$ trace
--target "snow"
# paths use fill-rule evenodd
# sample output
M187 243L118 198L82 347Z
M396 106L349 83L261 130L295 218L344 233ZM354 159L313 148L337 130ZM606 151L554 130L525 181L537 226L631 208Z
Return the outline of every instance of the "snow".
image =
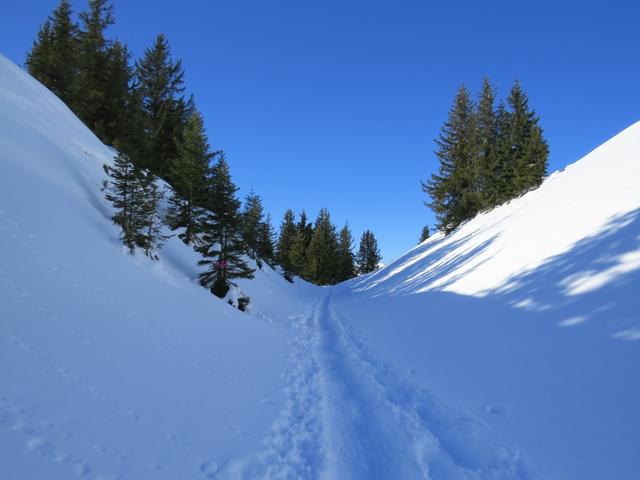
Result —
M131 257L121 246L100 188L113 154L57 98L10 61L0 56L0 367L0 479L252 479L421 478L437 480L634 479L640 469L640 381L640 299L640 123L632 126L576 163L550 176L539 189L471 220L447 237L437 234L390 265L334 288L317 288L298 279L291 285L267 265L238 287L252 298L248 314L240 312L197 285L196 254L176 238L169 239L156 263L140 254Z

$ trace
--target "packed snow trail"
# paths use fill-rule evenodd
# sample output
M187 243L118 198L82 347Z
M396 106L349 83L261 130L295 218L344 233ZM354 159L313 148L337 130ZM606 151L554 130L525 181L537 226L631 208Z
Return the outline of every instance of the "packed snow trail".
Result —
M265 440L266 450L261 456L257 466L250 467L251 461L231 462L220 474L220 478L315 479L388 479L401 478L442 480L459 479L530 479L537 478L524 464L519 454L498 446L483 424L435 399L370 351L348 321L339 312L333 302L331 289L325 289L307 315L295 319L299 334L292 344L290 359L292 367L285 377L287 384L287 403L274 424L270 437Z

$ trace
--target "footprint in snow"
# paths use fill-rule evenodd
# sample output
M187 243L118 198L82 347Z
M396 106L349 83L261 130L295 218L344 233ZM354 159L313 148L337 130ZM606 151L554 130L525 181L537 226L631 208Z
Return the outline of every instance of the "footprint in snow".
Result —
M200 472L204 474L208 478L214 478L219 469L217 463L213 459L209 459L211 460L206 461L200 465Z

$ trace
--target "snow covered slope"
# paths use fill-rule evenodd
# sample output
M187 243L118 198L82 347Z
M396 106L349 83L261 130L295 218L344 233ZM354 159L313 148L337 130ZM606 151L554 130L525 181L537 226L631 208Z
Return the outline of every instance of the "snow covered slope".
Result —
M542 479L634 479L640 475L640 219L640 123L636 123L576 163L550 176L539 189L470 221L446 237L439 233L383 269L340 287L336 306L355 324L364 341L411 372L416 382L487 423L506 443L519 448Z
M433 480L636 479L640 470L640 296L640 124L634 125L580 161L551 176L541 188L468 222L446 238L438 234L386 268L334 288L318 288L301 282L291 285L267 267L240 287L252 297L252 314L241 314L196 285L195 253L174 238L162 249L159 263L124 252L100 189L104 174L102 167L113 155L57 98L10 61L0 58L0 480L92 478L96 480L255 479L359 479L420 478Z
M277 275L268 269L245 287L249 294L265 295L257 316L243 315L195 284L195 255L177 239L171 239L161 253L161 261L153 262L140 255L133 257L123 252L100 188L104 175L102 165L114 155L49 91L0 54L0 479L14 480L75 478L76 474L89 478L172 479L210 476L225 459L259 449L283 398L281 373L287 365L284 356L291 329L278 320L305 306L310 291L304 284L294 291Z

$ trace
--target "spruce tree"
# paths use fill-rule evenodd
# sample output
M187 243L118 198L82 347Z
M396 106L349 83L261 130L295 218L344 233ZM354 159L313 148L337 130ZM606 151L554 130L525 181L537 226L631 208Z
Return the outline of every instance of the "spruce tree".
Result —
M199 276L201 285L210 289L212 293L221 298L226 295L235 278L253 278L253 271L247 264L243 257L245 250L241 235L240 202L236 197L237 189L231 178L228 164L223 153L221 153L209 176L208 181L206 205L207 210L202 220L202 241L198 249L203 258L197 263L207 268Z
M157 252L162 246L167 237L162 234L162 222L159 213L160 204L163 198L163 193L157 185L155 176L150 171L140 172L137 177L140 187L141 196L139 201L136 205L136 220L137 224L136 241L136 245L143 249L146 255L153 259L158 259Z
M474 173L475 178L474 186L480 197L480 202L482 207L488 207L492 206L491 192L494 188L493 184L499 160L497 148L496 113L494 108L495 96L494 89L488 78L484 77L477 107L475 123L476 159L474 163L477 168Z
M178 143L177 154L171 163L170 169L174 191L171 196L167 219L169 226L174 230L180 228L184 229L178 236L187 244L193 244L200 232L199 228L202 212L202 205L205 201L207 185L207 174L209 170L209 163L215 154L210 151L202 117L196 108L191 113Z
M511 109L509 123L509 130L510 154L514 170L511 197L519 195L540 185L546 172L548 153L548 146L542 135L542 130L538 124L539 120L534 111L529 108L528 97L516 80L511 90L508 100L509 105Z
M372 231L366 230L363 234L361 238L358 252L356 257L359 274L367 274L377 269L382 259L375 236Z
M284 275L287 280L291 281L294 270L291 260L291 251L296 234L295 213L290 209L285 212L283 220L280 226L279 235L276 250L276 254L277 260L283 270Z
M275 235L272 223L271 215L267 214L264 220L258 225L257 248L257 257L267 262L268 264L273 265L275 258L275 252L274 239Z
M141 114L145 137L145 144L141 146L140 164L165 179L172 180L170 169L171 160L177 157L181 135L190 112L189 103L185 101L183 95L184 87L183 83L184 73L181 60L174 61L171 57L169 45L165 36L160 33L152 47L145 50L143 58L136 63L135 72L135 87L141 103L142 114Z
M145 194L144 186L140 178L140 173L125 154L119 153L114 160L113 166L106 169L110 179L105 182L103 189L106 193L105 198L112 203L115 211L112 217L113 222L121 227L121 239L124 245L128 247L132 255L139 240L141 229L141 218L144 212Z
M294 275L307 279L307 268L308 264L307 259L307 254L308 244L303 230L296 229L294 236L293 241L289 255L289 261L291 266L291 270Z
M113 8L110 0L89 0L89 11L79 13L81 24L78 43L78 72L74 86L74 95L77 100L76 105L76 112L86 125L102 140L112 144L115 139L106 131L105 123L111 123L107 105L112 99L108 98L109 83L112 79L110 61L112 42L105 37L106 29L114 23Z
M324 285L333 284L337 281L339 260L338 249L338 242L335 227L331 222L328 210L322 209L319 213L314 226L314 232L307 250L306 275L308 279L318 284Z
M264 220L264 211L261 197L252 190L246 197L241 217L242 221L242 235L250 257L254 259L258 259L258 255L260 234L260 230Z
M78 27L72 19L72 8L69 0L61 0L52 14L41 27L30 51L27 55L26 65L31 75L40 81L70 107L74 108L75 101L72 88L77 71L77 57Z
M428 204L435 212L439 227L447 233L451 231L461 223L479 211L480 207L480 197L475 188L474 172L476 172L474 107L468 90L462 85L455 98L453 106L436 142L438 147L436 154L440 162L438 174L433 173L428 183L422 183L423 190L430 195L432 201Z
M430 236L430 231L428 226L424 226L422 230L420 236L418 244L419 243L420 244L427 240Z
M353 249L353 237L347 222L339 232L338 253L338 258L339 262L338 267L337 281L340 282L353 278L355 275L355 260L352 249Z

